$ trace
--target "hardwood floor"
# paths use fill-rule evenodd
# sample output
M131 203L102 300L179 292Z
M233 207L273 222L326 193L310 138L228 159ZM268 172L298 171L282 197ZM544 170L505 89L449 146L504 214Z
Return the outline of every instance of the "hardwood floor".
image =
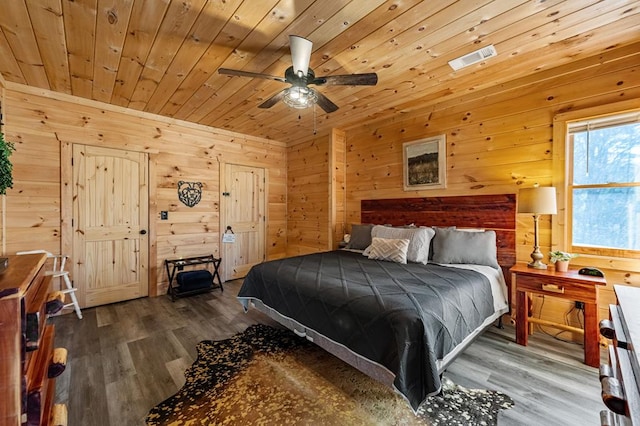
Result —
M184 381L183 371L194 362L196 343L202 340L227 338L256 322L274 323L255 309L245 315L235 297L241 284L240 280L225 283L225 290L176 300L173 304L168 297L148 298L83 310L84 319L79 320L72 314L53 318L56 328L56 346L69 349L68 369L57 379L56 402L68 404L69 426L103 426L143 425L145 415L150 408L177 391ZM539 332L531 336L529 347L516 345L514 328L507 324L503 330L493 327L468 348L450 367L446 374L455 382L466 387L494 389L506 392L515 402L515 407L501 413L499 425L599 425L599 411L605 407L601 400L597 369L582 364L582 346L560 342Z

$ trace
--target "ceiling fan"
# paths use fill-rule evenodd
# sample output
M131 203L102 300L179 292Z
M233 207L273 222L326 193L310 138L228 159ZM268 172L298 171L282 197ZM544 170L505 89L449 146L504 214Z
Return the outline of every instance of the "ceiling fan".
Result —
M288 83L292 86L282 90L260 104L258 108L270 108L281 100L293 108L302 109L317 104L327 113L336 111L339 107L321 93L307 86L312 85L320 86L329 85L376 85L378 80L377 73L352 74L317 77L309 65L313 42L300 36L289 35L292 61L293 65L286 70L284 77L280 77L271 75L224 68L217 69L219 73L225 75L240 76L267 79Z

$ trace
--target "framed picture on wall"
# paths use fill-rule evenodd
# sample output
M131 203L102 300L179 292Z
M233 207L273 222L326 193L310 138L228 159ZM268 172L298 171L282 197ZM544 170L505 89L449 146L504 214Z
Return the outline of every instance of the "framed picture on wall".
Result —
M404 191L442 188L446 188L446 139L445 134L409 142L403 143L403 161Z

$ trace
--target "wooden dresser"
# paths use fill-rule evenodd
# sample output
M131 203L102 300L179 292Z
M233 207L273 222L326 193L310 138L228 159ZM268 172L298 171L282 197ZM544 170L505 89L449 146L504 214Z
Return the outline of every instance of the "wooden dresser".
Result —
M609 364L603 364L600 368L600 377L602 385L602 397L605 405L610 409L601 411L601 425L640 425L640 309L640 288L621 285L614 285L614 290L618 301L618 305L610 305L610 320L603 320L600 324L601 335L611 340L609 347Z
M44 274L46 254L29 254L31 255L9 256L9 265L0 275L0 396L0 425L46 425L53 424L53 402L55 386L55 380L48 377L53 355L54 326L47 323L46 302L50 289L51 277Z

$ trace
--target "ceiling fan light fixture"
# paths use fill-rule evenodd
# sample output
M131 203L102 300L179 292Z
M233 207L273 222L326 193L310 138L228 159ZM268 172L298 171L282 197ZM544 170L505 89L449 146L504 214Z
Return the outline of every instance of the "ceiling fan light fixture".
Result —
M287 106L297 109L304 109L309 107L315 104L318 100L318 96L315 90L311 88L302 86L293 86L285 90L283 100Z

